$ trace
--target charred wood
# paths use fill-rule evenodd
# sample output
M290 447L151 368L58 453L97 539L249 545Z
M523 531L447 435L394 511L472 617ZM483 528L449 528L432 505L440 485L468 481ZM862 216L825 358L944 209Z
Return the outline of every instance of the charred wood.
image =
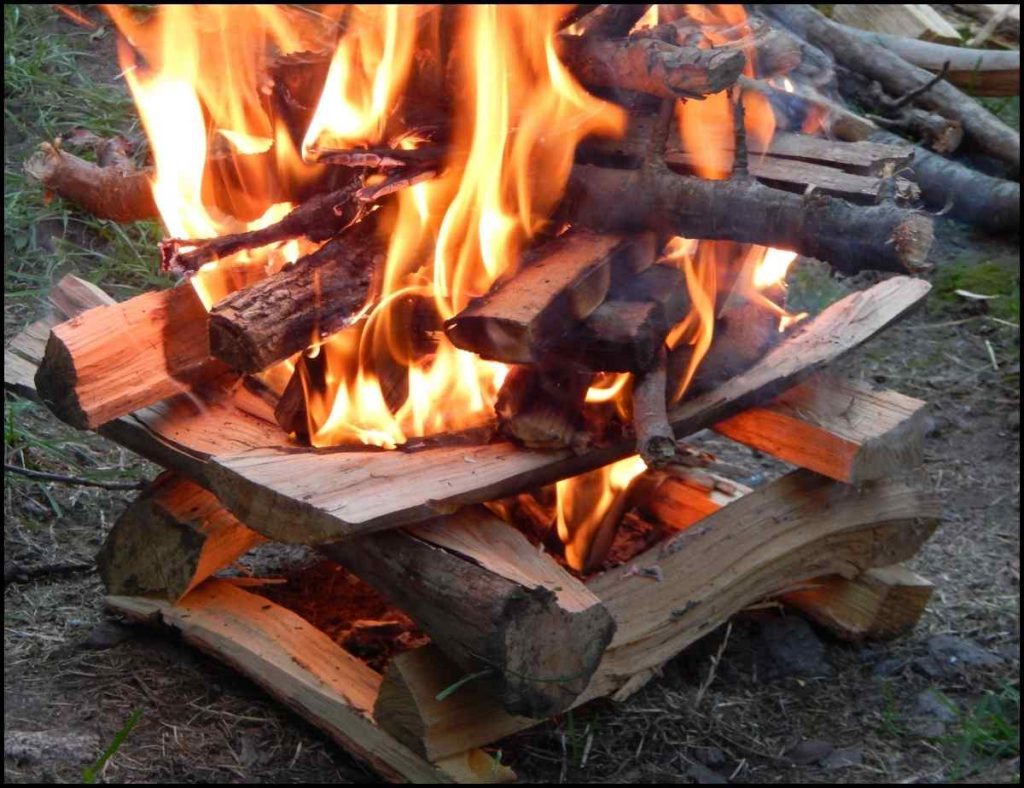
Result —
M588 373L564 365L559 368L546 368L530 366L514 366L509 372L498 394L495 406L501 432L526 447L542 449L562 448L573 445L582 438L582 421L584 400L592 378Z
M632 410L637 452L650 468L658 468L670 462L675 455L676 448L674 432L669 421L667 410L667 354L663 345L658 354L655 365L650 369L636 376L633 382Z

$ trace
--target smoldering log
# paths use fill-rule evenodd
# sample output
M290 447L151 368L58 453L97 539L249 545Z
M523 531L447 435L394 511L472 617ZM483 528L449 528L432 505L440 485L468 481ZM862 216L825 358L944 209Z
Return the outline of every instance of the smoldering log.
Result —
M370 231L337 235L315 252L302 258L290 267L220 301L209 311L210 352L237 371L257 372L310 346L316 338L338 331L348 325L372 296L372 285L384 251L383 244Z
M585 16L581 25L584 35L595 38L611 39L625 37L646 12L649 4L601 4Z
M562 34L556 39L560 58L584 85L637 91L663 98L699 98L726 89L735 83L745 64L745 56L739 51L675 46L656 39L639 37L620 40L608 40Z
M496 283L490 292L474 300L456 316L445 322L445 333L456 346L489 359L510 363L530 363L543 360L543 349L569 332L575 325L589 317L605 299L614 279L625 278L646 268L654 261L653 237L648 235L628 236L605 234L583 230L573 230L535 250L514 275Z
M300 204L279 221L260 229L208 239L171 239L161 244L162 264L165 270L184 272L196 271L204 264L241 251L303 236L317 242L327 240L355 221L362 209L355 197L359 184L354 180L343 188L313 197ZM180 252L182 246L195 247Z
M667 353L663 345L659 350L655 365L649 370L636 376L633 382L632 402L633 416L637 452L649 468L658 468L671 461L676 451L675 436L667 415Z
M830 51L841 65L877 81L891 94L901 96L913 91L932 80L930 73L909 63L893 52L852 35L808 5L764 5L761 10L794 32L814 44ZM961 122L967 136L984 152L1007 163L1017 175L1020 167L1020 135L975 101L947 82L940 81L914 100L915 105Z
M581 433L584 400L593 375L564 364L561 368L546 368L530 366L514 366L507 375L495 401L495 411L498 417L500 431L528 448L551 449L571 446Z
M156 218L159 212L153 196L151 184L152 171L128 168L121 159L104 167L89 162L48 143L42 143L37 151L24 165L26 172L41 183L45 188L74 203L95 217L123 223Z
M679 175L670 171L616 170L588 165L575 165L560 213L565 219L583 227L601 227L608 231L661 230L689 237L738 241L788 249L829 262L836 269L850 274L865 269L913 272L924 269L934 236L931 218L890 204L859 206L823 195L800 196L774 189L747 178L713 181Z

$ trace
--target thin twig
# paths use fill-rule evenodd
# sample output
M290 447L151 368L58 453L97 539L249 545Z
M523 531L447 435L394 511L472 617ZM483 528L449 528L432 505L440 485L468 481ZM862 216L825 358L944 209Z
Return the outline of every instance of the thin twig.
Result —
M135 482L107 482L33 470L10 464L4 464L4 471L43 481L48 481L73 485L96 487L102 489L124 491L142 489L147 483L143 481Z
M946 61L938 73L931 79L917 88L908 92L898 99L893 102L890 106L894 109L900 109L928 91L942 80L946 78L950 67L950 61Z
M725 634L716 653L711 659L708 675L707 675L699 688L693 704L693 709L696 710L700 705L703 698L716 676L718 666L723 656L731 634L732 622L730 621L727 626Z
M735 91L736 97L734 102L734 122L735 152L732 173L733 178L749 178L749 157L746 137L745 120L745 111L742 99L742 90L738 88Z

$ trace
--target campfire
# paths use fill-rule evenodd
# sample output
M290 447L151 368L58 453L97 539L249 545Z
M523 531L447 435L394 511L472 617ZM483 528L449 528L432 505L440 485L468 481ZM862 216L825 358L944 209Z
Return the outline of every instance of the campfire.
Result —
M303 623L293 654L356 714L328 724L333 734L390 777L436 776L496 738L595 697L633 692L671 655L747 604L779 593L843 630L837 599L855 584L881 598L913 586L915 603L893 630L911 626L927 597L917 584L870 573L910 557L935 525L931 497L888 477L920 459L924 403L817 373L921 302L929 286L907 275L925 268L932 221L907 203L917 192L900 171L912 155L907 145L829 141L821 104L799 105L805 45L782 27L723 6L408 6L298 7L168 6L141 20L127 6L112 6L122 66L150 145L152 169L134 170L120 140L76 140L97 150L97 165L50 144L30 166L51 188L117 221L159 216L167 233L159 251L162 268L184 281L117 305L79 280L64 279L52 296L58 316L19 339L20 385L75 427L94 429L170 469L117 524L99 560L115 608L131 616L159 615L220 654L211 632L244 607L258 631L285 625L294 615L212 575L263 539L315 545L402 609L434 643L393 657L384 679ZM847 274L868 268L897 274L810 317L787 308L785 274L798 255L820 258ZM803 468L756 492L719 475L713 458L679 440L706 427ZM267 674L244 658L232 660L305 714L313 701ZM481 677L446 704L441 690L468 675ZM352 679L380 690L356 701L346 688Z

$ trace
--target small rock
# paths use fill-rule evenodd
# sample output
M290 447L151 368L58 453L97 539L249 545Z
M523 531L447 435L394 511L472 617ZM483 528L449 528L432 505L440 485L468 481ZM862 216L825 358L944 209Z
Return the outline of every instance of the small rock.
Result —
M19 763L34 764L71 763L75 764L91 762L101 753L98 735L72 731L49 730L47 731L4 731L4 757Z
M874 676L879 677L891 677L903 671L907 664L906 660L899 658L889 658L880 660L876 663L872 671Z
M918 694L915 706L917 716L936 719L945 722L951 722L956 720L958 716L958 710L955 702L936 690L928 689Z
M940 676L958 673L964 667L995 667L1003 662L1002 658L986 650L973 641L949 635L939 635L928 639L928 656L917 660L917 664L929 675L933 675L937 670Z
M716 747L702 747L694 750L694 757L703 764L708 767L714 769L718 769L724 766L727 762L727 756L722 750Z
M757 650L759 676L767 680L788 677L831 677L835 671L826 659L824 646L808 622L796 616L769 619L761 625L758 638L761 648Z
M803 740L784 753L785 757L796 765L808 765L816 763L828 757L833 753L835 748L830 743L819 740Z
M910 733L919 737L929 739L936 739L942 737L946 731L946 723L937 719L920 717L908 721L908 729Z
M103 621L93 627L83 644L84 648L96 650L105 650L120 644L132 636L132 630L128 627L109 621Z
M728 784L728 779L724 776L714 771L703 764L698 763L690 766L686 773L696 784Z
M857 748L843 748L835 751L821 761L821 766L826 769L836 769L862 765L863 761L863 752Z

